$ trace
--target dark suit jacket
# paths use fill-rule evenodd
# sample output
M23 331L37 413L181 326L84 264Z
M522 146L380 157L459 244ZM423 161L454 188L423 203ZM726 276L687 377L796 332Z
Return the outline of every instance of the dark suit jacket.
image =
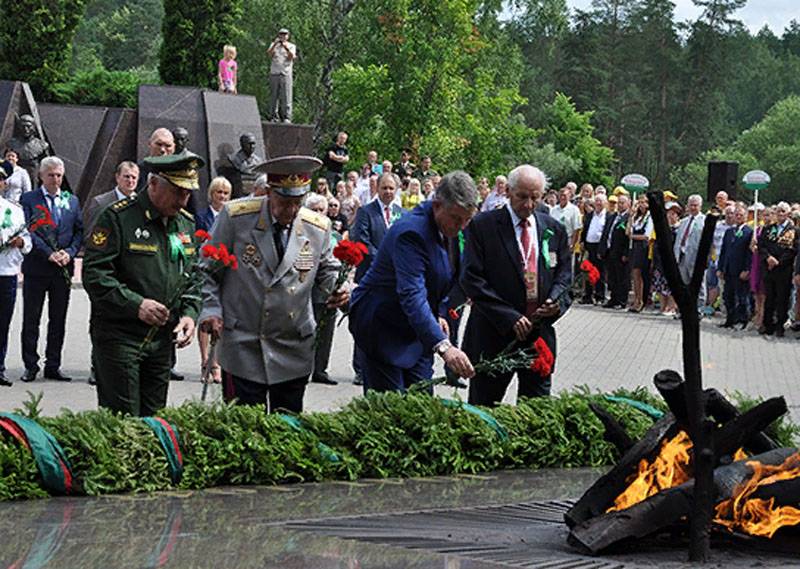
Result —
M433 217L432 202L426 201L394 223L388 231L369 270L353 292L350 306L349 327L358 346L371 358L404 369L411 369L423 358L433 359L433 347L446 338L438 323L438 318L446 313L447 294L456 279L448 258L447 243L443 242Z
M387 232L383 210L383 204L377 199L358 209L350 235L350 240L363 242L368 247L368 253L362 263L356 268L355 281L360 282L372 263ZM405 213L404 209L393 203L390 205L392 218L396 219Z
M59 249L65 250L72 259L68 267L71 275L74 267L74 258L77 254L82 244L83 234L82 216L78 200L74 195L69 198L69 209L61 209L60 220L56 228L44 227L31 234L33 248L23 261L22 271L25 276L52 276L62 269L47 259L55 252L42 235L49 237ZM24 193L20 199L28 224L42 214L35 206L42 205L49 209L47 201L44 197L41 187L32 191Z
M717 269L727 276L736 277L743 271L749 271L751 267L752 255L750 247L753 231L749 226L743 225L741 229L741 237L736 235L736 227L731 227L724 233Z
M525 313L527 305L522 262L510 213L506 207L478 214L467 228L464 267L461 283L464 290L473 303L465 333L463 349L474 363L480 356L491 357L502 351L514 338L513 326ZM562 305L562 315L569 307L569 291L572 282L571 255L565 230L559 222L548 215L535 211L539 257L537 262L539 303L551 298ZM555 355L555 335L551 325L557 318L542 321L539 332ZM557 263L547 269L542 249L543 234L548 229L553 233L549 241L549 251L556 254Z
M209 205L208 207L197 213L195 217L195 224L197 230L202 230L206 231L210 233L215 220L214 213L211 207Z
M625 227L622 223L627 223L629 216L629 211L622 214L618 213L609 221L607 221L607 225L611 224L610 230L611 234L610 244L606 253L606 258L619 259L624 256L629 256L630 240L626 233Z
M788 271L794 269L798 247L798 233L790 219L787 226L782 233L778 234L777 224L772 224L763 228L758 239L758 251L761 264L764 270L764 274ZM768 272L766 260L770 255L776 258L779 264L772 270Z
M118 201L116 188L109 191L98 195L92 198L86 206L84 212L84 235L90 235L100 215L106 207Z

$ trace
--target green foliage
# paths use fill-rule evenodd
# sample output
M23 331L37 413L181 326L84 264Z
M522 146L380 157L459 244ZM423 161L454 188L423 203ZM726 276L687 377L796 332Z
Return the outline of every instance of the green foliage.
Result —
M143 82L142 78L132 71L109 71L103 68L96 68L90 71L80 71L74 74L67 82L57 83L52 87L51 99L55 102L88 105L136 108L138 104L138 87Z
M562 93L557 93L555 99L546 109L546 125L543 129L542 140L546 143L551 143L556 150L578 161L578 167L570 176L576 180L591 180L595 183L600 183L610 187L615 179L610 175L614 159L613 151L603 145L593 134L594 128L591 123L593 112L579 112L570 98Z
M83 14L85 0L62 0L44 3L39 0L4 0L2 4L3 24L0 28L0 77L27 81L36 96L46 95L52 85L64 79L67 75L70 52L70 45L76 28Z
M787 416L783 416L770 425L764 432L769 436L781 447L792 447L800 445L800 426L792 422ZM739 391L735 391L729 395L731 400L742 412L748 411L765 400L763 397L751 397Z
M235 25L242 11L242 0L200 0L193 2L186 2L182 0L164 0L164 16L162 24L163 41L159 54L159 69L162 80L167 84L203 87L216 87L217 66L224 45L231 42L236 33Z
M489 411L510 434L504 441L481 418L460 408L451 407L426 394L372 394L354 400L339 412L299 415L303 431L292 430L278 415L265 415L263 408L192 403L164 410L161 415L176 427L182 442L184 473L180 488L195 489L228 484L269 484L336 479L351 480L360 477L404 477L486 472L500 468L529 468L608 465L618 458L615 449L603 440L603 427L587 406L591 400L605 407L624 425L632 437L640 437L653 421L628 405L608 402L602 395L583 390L548 398L522 400L517 406L502 406ZM122 417L103 410L38 419L59 441L73 465L78 491L90 495L161 490L170 488L166 458L151 431L139 419ZM46 494L39 486L36 468L30 453L8 437L0 436L0 499L35 498ZM617 393L658 405L652 396L643 391ZM340 460L332 461L320 449L320 441L332 449ZM27 407L27 415L38 413L35 403Z

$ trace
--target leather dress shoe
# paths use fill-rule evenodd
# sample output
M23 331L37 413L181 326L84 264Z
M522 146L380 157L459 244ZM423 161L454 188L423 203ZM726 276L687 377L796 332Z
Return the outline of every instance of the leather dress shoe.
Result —
M0 386L11 386L13 382L8 381L5 375L1 373L0 374Z
M170 372L170 376L169 380L172 381L184 381L185 377L183 375L171 370Z
M65 382L71 382L72 378L68 376L63 375L59 370L45 370L44 375L45 379L60 381Z
M26 370L22 376L20 377L20 381L25 382L32 382L36 379L38 372L37 370Z
M785 330L782 328L777 328L774 333L775 337L783 338L785 335Z
M726 321L717 325L720 328L733 328L734 326L735 325L731 322L726 320Z
M363 384L363 380L360 375L356 375L353 380L352 384L358 386L362 386Z
M338 385L338 382L332 379L327 375L321 375L317 376L313 376L311 380L312 383L315 383L327 385Z

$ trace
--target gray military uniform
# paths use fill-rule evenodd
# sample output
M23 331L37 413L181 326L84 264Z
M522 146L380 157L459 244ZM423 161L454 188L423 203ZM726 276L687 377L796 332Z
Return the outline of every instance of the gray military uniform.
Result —
M239 270L226 269L213 275L206 273L203 289L203 307L199 321L215 316L223 319L224 329L217 351L222 368L236 376L261 384L274 385L309 375L312 371L314 334L316 329L312 308L312 292L316 291L325 298L331 294L341 264L332 255L331 230L328 218L302 207L290 228L284 256L279 265L274 239L274 228L267 197L237 199L229 202L217 218L211 243L215 246L223 242L238 259Z

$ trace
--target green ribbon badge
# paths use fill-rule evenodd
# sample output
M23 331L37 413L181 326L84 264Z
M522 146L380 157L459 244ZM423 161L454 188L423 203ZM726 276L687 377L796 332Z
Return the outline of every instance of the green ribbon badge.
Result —
M551 267L549 245L549 241L554 234L553 230L550 227L544 230L542 237L542 255L544 259L545 267L549 270Z
M170 257L171 261L175 262L186 257L183 242L179 233L173 233L168 234L169 245L170 249Z
M5 229L11 227L13 222L12 219L12 211L10 208L6 208L4 214L2 223L0 223L0 228Z
M462 256L464 251L465 245L465 237L463 231L459 231L458 236L458 242L459 252Z
M56 199L55 202L58 207L64 210L69 210L70 208L69 202L72 195L69 191L62 190L60 194Z
M735 237L740 238L741 238L743 234L743 231L740 227L735 233Z

